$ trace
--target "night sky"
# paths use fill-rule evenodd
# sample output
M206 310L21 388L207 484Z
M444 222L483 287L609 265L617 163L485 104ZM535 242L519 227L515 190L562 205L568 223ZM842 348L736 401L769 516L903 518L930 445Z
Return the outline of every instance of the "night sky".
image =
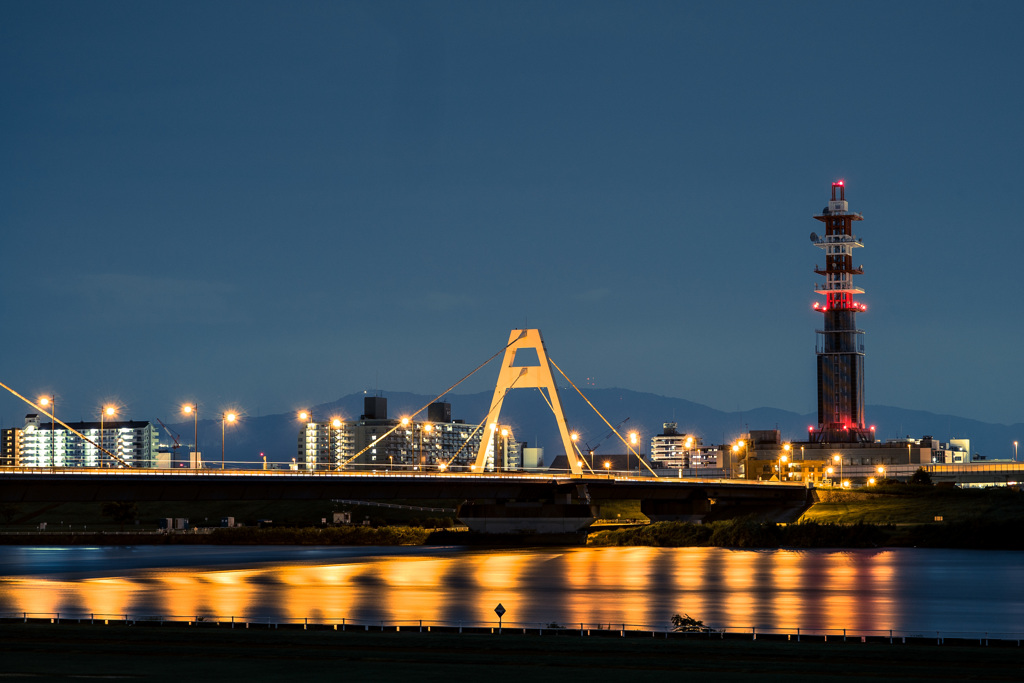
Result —
M815 411L815 285L824 256L808 239L835 179L843 179L865 248L855 252L866 305L866 402L1006 423L1024 422L1021 195L1024 184L1024 2L251 2L7 2L0 3L0 283L3 323L0 381L34 397L54 391L62 419L95 419L101 403L117 400L125 418L177 420L181 401L197 401L208 418L231 405L252 416L287 412L367 389L438 394L504 345L511 327L539 327L552 358L577 382L681 397L727 411L769 406L805 413ZM20 426L28 407L5 393L0 402L3 426ZM462 384L460 393L493 388L496 366Z

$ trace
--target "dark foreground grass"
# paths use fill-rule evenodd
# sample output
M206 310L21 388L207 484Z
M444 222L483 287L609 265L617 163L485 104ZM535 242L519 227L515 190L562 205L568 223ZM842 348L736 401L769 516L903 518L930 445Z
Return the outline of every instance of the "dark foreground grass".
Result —
M489 682L602 681L659 682L677 680L816 682L824 680L861 681L1020 681L1024 676L1024 653L1020 648L944 645L724 640L558 636L359 632L236 629L176 626L152 627L28 624L0 624L0 678L43 680L102 678L159 681L216 680L340 680L414 683L483 680Z

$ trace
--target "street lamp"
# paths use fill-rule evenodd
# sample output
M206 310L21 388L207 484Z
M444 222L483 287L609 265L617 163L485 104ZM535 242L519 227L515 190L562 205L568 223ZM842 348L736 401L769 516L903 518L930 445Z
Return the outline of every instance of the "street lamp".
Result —
M507 454L508 444L508 440L509 430L503 427L500 432L502 437L502 464L507 466L508 452Z
M638 433L634 430L629 432L629 447L627 448L626 459L626 473L630 472L630 468L629 457L631 449L636 450L639 439ZM638 461L638 476L640 465ZM637 453L638 459L639 461L639 453Z
M1017 461L1018 451L1018 441L1015 440L1013 443L1014 449L1014 459L1015 463Z
M328 438L328 446L331 460L333 461L335 465L339 465L340 457L338 457L337 448L337 435L334 439L334 444L332 447L331 438L332 433L329 429ZM334 418L331 423L331 427L335 430L340 430L343 424L341 418Z
M51 396L44 396L39 398L39 403L44 409L49 407L51 423L50 464L52 468L55 464L55 436L54 432L55 426L55 399Z
M843 477L842 470L843 472L843 462L842 458L840 454L833 454L833 462L839 462L840 475L841 481Z
M834 468L830 466L826 468L826 472L830 480L830 486L834 487L834 482L833 484L831 480L833 473L834 475Z
M314 425L312 411L302 410L297 415L298 419L306 424L303 428L303 454L307 470L309 467L309 463L310 457L309 450L309 426ZM316 444L314 454L314 468L319 456L319 436L316 429L313 434L316 436ZM330 439L330 434L328 428L328 442Z
M885 468L882 466L878 466L877 471L878 474L880 478L884 479L885 475Z
M112 417L116 415L116 408L112 405L108 405L102 408L100 415L101 428L100 429L100 451L106 451L105 444L105 436L104 417Z
M184 404L182 407L182 412L187 415L192 414L194 418L194 450L195 454L194 459L194 463L190 461L190 468L194 465L198 466L200 457L198 447L198 408L197 404Z
M222 470L225 470L225 426L227 422L235 422L237 419L237 415L233 412L228 412L223 414L222 419Z
M421 432L420 441L421 460L423 459L422 452L423 447L424 431L428 435L432 432L433 428L432 423L423 423ZM427 463L426 464L425 460L421 463L425 468ZM434 452L435 462L437 459L436 452ZM430 453L434 451L428 451L428 457L430 457ZM445 466L440 469L444 470Z
M787 455L781 455L779 459L779 481L781 482L783 479L783 468L788 459Z

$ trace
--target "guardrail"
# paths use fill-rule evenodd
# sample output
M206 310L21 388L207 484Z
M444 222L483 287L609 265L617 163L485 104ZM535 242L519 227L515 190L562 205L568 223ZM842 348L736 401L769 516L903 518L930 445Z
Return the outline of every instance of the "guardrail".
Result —
M1024 632L941 631L924 629L809 629L798 627L711 626L677 629L663 625L636 624L613 622L502 622L415 620L389 620L355 621L346 618L296 617L241 615L163 615L133 614L0 612L0 623L27 623L201 627L321 630L374 632L412 632L516 634L547 636L556 635L586 637L625 637L731 639L801 642L834 642L906 644L936 644L1022 647Z

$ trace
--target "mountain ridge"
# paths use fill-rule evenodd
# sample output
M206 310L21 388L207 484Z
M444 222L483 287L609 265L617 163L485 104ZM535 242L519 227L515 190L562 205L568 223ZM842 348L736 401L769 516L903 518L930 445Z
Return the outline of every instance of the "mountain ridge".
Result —
M589 388L585 394L613 426L629 418L618 432L638 430L647 453L651 436L661 433L665 422L676 422L680 431L699 435L707 446L729 442L749 430L780 429L784 441L804 440L808 425L816 423L816 415L765 407L741 411L722 411L687 399L618 388ZM971 438L971 450L990 460L1007 460L1013 457L1013 442L1024 430L1024 423L1006 425L892 406L872 405L865 408L879 439L930 435L944 442L952 438ZM268 462L286 463L298 454L299 419L294 414L275 414L243 419L224 431L226 461L261 463L261 453L266 454ZM545 402L530 390L510 391L501 409L500 421L511 425L516 439L544 447L546 463L563 451L555 422ZM569 428L580 432L580 449L594 448L604 453L624 452L621 443L617 448L609 426L570 388L558 388ZM450 394L440 400L451 402L453 418L477 424L487 414L493 391L470 394ZM309 408L317 420L338 416L344 419L357 419L363 412L363 398L372 394L358 391ZM388 398L388 417L408 416L433 401L431 396L408 392L378 391L373 393ZM219 420L199 420L200 444L206 462L213 463L220 455L221 424ZM169 427L180 434L181 444L192 443L193 422L172 423Z

